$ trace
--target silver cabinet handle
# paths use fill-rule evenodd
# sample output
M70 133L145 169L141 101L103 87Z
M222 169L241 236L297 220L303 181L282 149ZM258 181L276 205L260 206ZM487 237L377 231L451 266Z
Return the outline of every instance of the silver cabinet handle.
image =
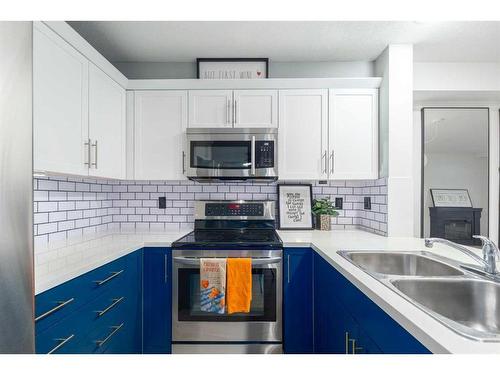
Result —
M234 120L235 126L238 122L237 109L237 100L235 100L234 103Z
M287 258L287 282L289 285L290 281L290 256L288 253Z
M124 297L119 297L121 298L113 299L112 298L112 303L107 307L104 310L98 311L95 312L99 315L97 316L100 317L107 313L109 311L122 301L124 300Z
M322 155L321 160L322 165L324 166L322 172L324 174L328 173L327 172L327 168L326 161L327 152L326 149Z
M119 270L121 271L113 272L112 271L111 276L103 280L99 280L95 281L93 281L99 285L97 286L100 286L108 282L113 279L125 271L123 270Z
M186 173L185 164L185 158L186 156L185 151L182 151L182 173L184 174Z
M91 144L92 147L94 147L94 162L91 163L97 170L98 166L98 141L96 140L94 144Z
M251 175L254 176L256 172L256 168L255 164L256 160L255 158L256 146L256 141L255 136L252 136L251 141Z
M165 266L164 275L164 283L166 284L168 280L168 256L166 253L164 256L164 268Z
M266 257L262 258L252 258L252 265L262 265L273 264L281 262L282 258L280 257ZM200 258L190 257L174 257L173 260L178 263L180 264L198 266L200 265Z
M349 351L349 343L350 341L349 336L349 332L345 332L345 354L350 354Z
M226 114L226 122L229 126L231 122L230 121L231 104L231 101L228 99L227 103Z
M351 341L352 347L352 353L350 354L357 354L356 350L363 350L363 348L361 347L357 347L356 344L356 339L349 339L350 343Z
M35 318L35 322L37 322L42 319L43 319L48 316L63 308L65 306L74 301L74 298L71 298L65 301L58 301L57 304L58 302L57 306Z
M58 350L62 347L72 339L73 339L75 335L73 334L72 334L66 338L59 338L54 340L59 341L61 342L57 345L46 354L52 354Z
M96 345L99 347L100 347L106 343L112 337L124 326L124 323L119 324L121 325L115 326L111 326L112 332L106 337L102 340L99 340L95 341Z
M90 152L91 145L91 141L89 137L85 143L84 141L84 145L86 148L85 155L86 153L86 160L83 164L87 166L87 168L91 168L90 167L91 150Z
M332 149L330 156L330 173L333 174L334 172L334 152Z

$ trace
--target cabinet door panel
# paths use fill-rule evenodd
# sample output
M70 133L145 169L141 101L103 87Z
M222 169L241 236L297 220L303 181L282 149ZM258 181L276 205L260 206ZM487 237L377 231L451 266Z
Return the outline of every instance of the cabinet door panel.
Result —
M313 353L313 277L312 273L313 269L313 250L309 248L289 248L284 250L284 312L283 316L284 322L284 351L288 354L302 354Z
M136 91L135 97L135 178L141 180L175 180L184 179L183 166L184 133L187 125L187 91Z
M34 170L84 175L88 174L86 142L88 138L88 61L78 52L62 39L41 23L35 23L33 33L33 109L34 131Z
M91 63L89 66L89 136L91 140L91 167L89 171L89 175L101 177L118 178L125 178L126 168L126 161L125 146L126 142L125 125L125 90L98 68Z
M233 117L232 99L233 100L232 90L189 90L189 127L199 128L232 127Z
M366 89L368 90L330 90L329 104L330 108L329 135L329 143L330 179L374 179L378 177L378 90Z
M279 104L280 111L279 152L279 177L284 180L289 179L293 180L308 179L325 179L327 175L327 154L328 98L328 90L281 90Z
M234 96L234 127L269 128L278 127L278 116L277 112L278 108L277 104L278 98L278 94L276 90L235 90L233 94Z

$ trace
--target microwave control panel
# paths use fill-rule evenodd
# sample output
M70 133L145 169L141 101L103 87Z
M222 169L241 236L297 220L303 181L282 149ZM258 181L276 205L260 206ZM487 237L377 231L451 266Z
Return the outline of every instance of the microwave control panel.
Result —
M208 218L208 216L262 216L264 213L264 208L262 203L247 203L219 202L217 203L207 203L205 207L205 214Z
M256 156L256 168L274 168L274 141L256 141L255 144L256 149L256 153L255 158Z

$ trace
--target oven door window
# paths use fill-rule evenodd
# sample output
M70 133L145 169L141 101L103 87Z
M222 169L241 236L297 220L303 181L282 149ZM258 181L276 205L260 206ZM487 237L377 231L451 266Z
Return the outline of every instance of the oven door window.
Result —
M200 310L200 280L199 269L189 268L180 268L178 271L178 321L196 321L201 322L216 321L225 322L270 321L276 321L276 269L262 268L254 268L252 271L252 299L250 313L219 314L206 312Z
M251 142L247 141L190 141L190 168L217 169L250 169L251 165Z

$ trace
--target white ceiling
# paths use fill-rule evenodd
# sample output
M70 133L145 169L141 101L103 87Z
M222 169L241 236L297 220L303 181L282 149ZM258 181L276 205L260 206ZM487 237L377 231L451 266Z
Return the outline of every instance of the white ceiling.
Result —
M488 109L425 109L425 115L424 119L425 127L425 153L449 153L472 154L478 157L486 157L488 150Z
M181 21L76 21L68 23L74 28L111 62L192 62L198 57L269 57L271 61L284 62L313 61L374 61L387 45L393 43L414 43L414 61L441 62L500 62L500 22L423 22L361 21L304 22L254 21L249 22Z

